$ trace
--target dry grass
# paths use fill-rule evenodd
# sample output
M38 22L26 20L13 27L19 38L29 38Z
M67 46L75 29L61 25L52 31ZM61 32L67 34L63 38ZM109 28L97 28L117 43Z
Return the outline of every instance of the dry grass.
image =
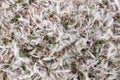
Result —
M0 0L0 80L120 80L120 0Z

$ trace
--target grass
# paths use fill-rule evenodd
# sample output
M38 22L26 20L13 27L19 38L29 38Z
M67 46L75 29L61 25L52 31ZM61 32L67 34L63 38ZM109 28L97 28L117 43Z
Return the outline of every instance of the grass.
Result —
M120 0L1 0L0 5L0 63L0 79L7 80L120 80L120 69L119 65L120 61L120 33L120 27L119 29L120 23Z

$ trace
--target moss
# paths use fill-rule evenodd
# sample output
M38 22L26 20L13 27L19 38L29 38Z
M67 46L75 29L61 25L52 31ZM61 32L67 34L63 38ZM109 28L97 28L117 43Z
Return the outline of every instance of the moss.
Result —
M59 52L55 52L54 55L56 57L61 57L62 55L63 54Z
M117 13L113 18L115 22L120 22L120 13Z
M63 25L66 30L68 29L68 25L71 25L73 23L73 19L72 18L68 18L64 23Z
M6 38L3 38L2 40L4 44L7 44L12 41Z
M49 41L47 42L50 44L56 45L54 44L58 43L56 41L56 37L50 37L47 35L45 35L43 40Z
M98 51L100 50L97 50L101 48L100 47L107 41L103 40L99 40L95 41L95 43L93 45L91 54L92 53L94 56L97 56L97 53L100 53Z
M22 63L21 68L24 70L26 70L26 68L24 64L25 63Z
M49 36L47 35L45 35L43 39L44 40L49 40Z
M31 57L31 58L33 62L36 62L40 59L32 56Z
M101 33L105 33L107 31L108 27L107 28L106 26L101 28L99 29L103 32Z
M26 37L30 40L31 40L34 38L30 35Z
M97 54L97 52L95 48L92 52L92 53L95 57Z
M91 73L88 73L89 78L95 78L95 75Z
M25 8L29 5L27 3L23 3L22 6L24 8Z
M30 57L29 51L30 53L30 51L24 48L22 48L21 51L21 56L24 57Z
M24 1L22 0L17 0L16 3L22 3Z
M78 75L77 79L80 80L85 80L85 77L83 73L79 71L78 74Z
M51 37L53 38L50 38L48 42L50 43L48 44L52 44L55 45L56 43L56 37Z
M72 18L68 18L68 20L66 20L65 25L70 25L73 21L73 19Z
M48 17L52 18L54 15L54 13L52 13L48 15L50 16Z
M34 29L30 28L30 34L33 34L33 30Z
M2 26L0 24L0 29L2 29Z
M31 72L30 71L26 71L26 73L24 73L30 75Z
M32 4L34 1L35 0L29 0L29 4Z
M71 70L73 74L74 72L74 74L78 72L78 70L77 66L75 62L72 62L71 65Z
M19 15L15 15L11 20L11 23L13 23L19 20L17 19L21 17Z
M48 51L50 51L49 47L46 46L45 49Z
M87 50L87 48L84 48L80 50L82 51L80 52L85 53Z
M79 54L79 52L75 49L70 51L75 55L73 56L77 57Z
M52 68L51 70L52 64L53 61L50 61L50 63L49 67L47 67L48 74L50 71L51 73Z
M104 44L106 41L107 40L97 40L95 43L96 46Z

